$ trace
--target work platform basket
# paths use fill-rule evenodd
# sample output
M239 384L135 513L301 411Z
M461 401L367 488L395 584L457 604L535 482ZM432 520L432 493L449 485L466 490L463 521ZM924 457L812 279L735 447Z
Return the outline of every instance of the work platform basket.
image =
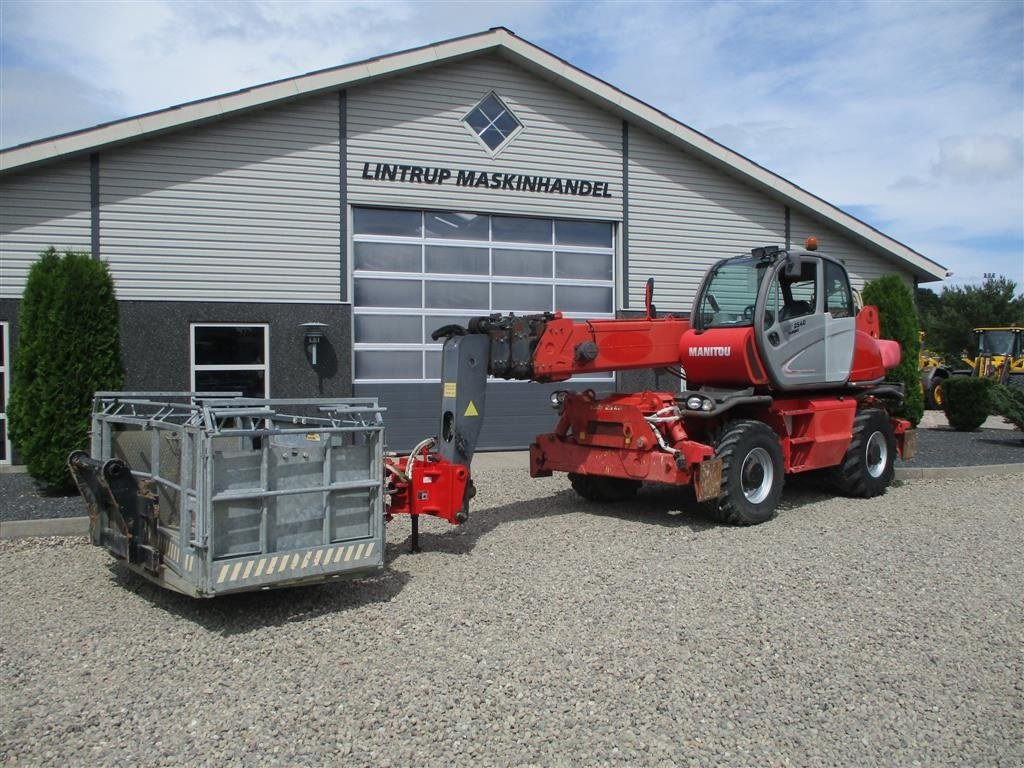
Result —
M168 588L197 597L310 583L371 572L382 567L384 550L383 449L383 410L374 399L251 399L216 393L149 393L105 392L96 394L93 411L91 456L76 451L69 459L72 473L89 506L91 539L137 572Z

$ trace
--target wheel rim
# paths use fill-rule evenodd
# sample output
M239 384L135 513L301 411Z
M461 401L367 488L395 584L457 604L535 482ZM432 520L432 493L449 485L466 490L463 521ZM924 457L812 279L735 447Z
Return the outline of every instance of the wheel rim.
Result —
M883 473L888 461L888 446L884 435L879 431L874 431L868 439L866 446L866 465L868 474L875 478L880 477Z
M756 504L760 503L768 497L774 481L774 467L769 452L763 448L758 447L750 451L745 458L741 470L741 484L744 496L749 503Z

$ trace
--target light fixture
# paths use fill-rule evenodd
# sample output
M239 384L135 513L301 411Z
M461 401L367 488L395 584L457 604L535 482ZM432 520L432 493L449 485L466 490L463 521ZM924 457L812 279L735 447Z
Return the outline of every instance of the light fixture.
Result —
M315 367L317 364L317 348L319 344L324 337L326 329L329 325L318 322L309 322L300 325L304 332L304 346L307 357L311 365Z

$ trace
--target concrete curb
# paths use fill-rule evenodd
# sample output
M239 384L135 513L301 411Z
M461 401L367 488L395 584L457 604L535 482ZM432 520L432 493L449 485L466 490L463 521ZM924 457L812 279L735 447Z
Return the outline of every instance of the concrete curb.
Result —
M973 478L982 476L1024 474L1024 464L1011 464L983 465L955 467L897 467L895 471L895 478L903 480L917 479L958 478Z
M13 539L33 537L64 536L87 536L89 529L89 516L80 517L0 522L0 539ZM982 476L1024 474L1024 463L1019 464L1009 464L927 468L923 467L897 467L895 471L895 479L901 480L975 478ZM503 454L492 454L494 462L504 464L517 459L512 452Z
M0 523L0 539L11 539L31 537L64 536L88 536L89 524L89 516L81 517L44 519L40 520L8 521Z

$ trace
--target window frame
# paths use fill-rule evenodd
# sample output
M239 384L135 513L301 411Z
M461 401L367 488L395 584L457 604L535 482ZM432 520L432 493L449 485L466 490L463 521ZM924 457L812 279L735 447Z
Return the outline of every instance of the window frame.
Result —
M2 425L0 429L0 438L3 442L4 452L4 458L0 459L0 465L12 465L12 446L9 436L9 424L8 411L10 400L10 373L11 369L10 352L10 321L0 321L0 334L2 334L2 361L0 361L0 374L3 378L2 388L3 392L3 408L0 412L0 421Z
M574 286L604 288L611 292L607 312L563 312L564 317L576 319L614 319L617 304L618 232L617 222L604 220L578 220L609 225L610 236L606 247L556 244L555 221L575 221L556 217L520 217L499 213L477 213L488 218L488 240L478 240L428 237L425 217L439 211L428 208L417 209L424 218L420 237L359 234L352 228L350 238L351 257L352 339L352 380L354 384L385 384L438 383L441 378L428 376L430 352L440 352L441 344L427 341L432 328L428 327L431 317L479 316L507 310L492 309L495 285L535 285L548 287L553 308L558 286ZM358 243L420 244L420 273L356 269L355 253ZM418 351L422 353L421 378L356 378L356 358L359 351ZM356 317L373 316L420 315L422 343L403 342L387 343L356 341ZM396 280L416 280L420 282L420 307L360 306L355 298L359 279ZM483 249L487 251L488 274L457 274L427 272L427 247L445 246ZM489 307L453 308L427 308L426 303L427 284L431 281L474 283L486 282ZM505 276L494 274L494 252L505 250L529 251L549 254L550 270L546 277ZM494 241L493 217L542 219L551 223L550 243L525 243L514 241ZM557 253L595 254L607 258L610 269L610 280L564 278L557 276ZM607 384L613 377L601 374L573 379ZM390 208L381 209L407 212L411 209ZM374 206L351 206L351 210L369 208ZM351 212L350 222L356 217Z
M190 323L189 338L190 387L193 392L198 391L196 383L196 373L204 371L262 371L264 385L263 398L269 398L270 388L270 323L232 322L213 322L197 321ZM211 327L248 328L259 328L263 330L263 364L197 364L196 359L196 329Z
M469 110L464 113L460 119L461 124L474 138L483 149L493 158L501 154L525 129L525 125L523 121L493 89L477 101ZM518 127L509 134L505 138L498 146L492 149L483 139L481 134L486 131L486 127L480 134L469 122L469 116L480 107L486 100L492 96L517 123Z

